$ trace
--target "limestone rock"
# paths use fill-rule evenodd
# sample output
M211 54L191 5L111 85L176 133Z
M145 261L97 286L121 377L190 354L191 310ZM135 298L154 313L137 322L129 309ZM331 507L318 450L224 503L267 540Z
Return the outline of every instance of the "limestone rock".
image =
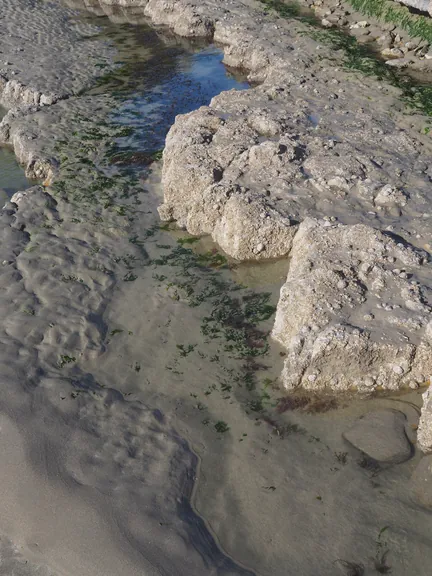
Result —
M388 184L380 190L375 197L374 202L376 206L389 206L397 204L397 205L404 206L406 205L407 199L406 194L402 191L395 188Z
M150 17L155 25L167 25L171 27L177 35L188 37L212 37L214 32L214 23L211 17L203 14L203 10L197 5L190 3L185 4L174 0L165 0L162 2L159 0L149 0L144 11L145 15Z
M290 267L286 283L282 286L272 336L288 350L281 379L288 390L300 386L311 389L347 390L353 388L369 391L379 387L393 390L408 386L413 381L423 384L432 372L432 341L426 327L430 321L430 308L427 304L429 288L416 281L417 274L421 278L424 270L429 268L425 254L394 240L385 234L365 225L343 226L308 218L301 224L293 242Z
M425 507L432 508L432 456L424 456L411 477L411 488L413 495L418 502Z
M417 441L422 451L426 453L432 453L432 389L429 387L423 395L423 404L417 435Z
M412 452L412 448L405 432L405 427L406 417L402 412L394 410L381 410L369 413L358 419L355 423L348 431L344 433L344 438L351 444L366 455L379 463L388 464L394 464L402 462L410 458Z
M297 227L293 221L270 205L265 194L256 192L250 188L233 182L235 175L247 170L249 181L258 181L284 170L290 173L296 171L295 158L295 146L288 140L258 143L258 130L276 133L277 127L275 121L264 116L251 115L248 123L234 121L228 124L221 115L210 109L203 108L196 112L178 118L166 140L162 180L164 187L164 204L158 209L162 219L174 219L192 234L211 234L214 239L229 255L242 260L272 258L288 254Z

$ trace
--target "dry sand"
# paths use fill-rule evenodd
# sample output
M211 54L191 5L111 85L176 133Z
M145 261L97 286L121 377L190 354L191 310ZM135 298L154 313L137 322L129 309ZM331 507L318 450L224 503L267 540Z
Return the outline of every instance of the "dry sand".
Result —
M258 320L266 311L264 304L275 304L289 264L285 260L259 268L252 265L219 268L215 254L208 256L204 267L199 256L215 248L208 240L180 247L183 232L160 230L157 209L161 200L160 167L154 165L149 179L134 180L118 167L106 168L106 176L115 176L115 189L101 187L86 159L100 166L113 138L110 111L118 109L118 99L100 90L74 97L72 85L69 98L9 121L10 139L26 165L36 158L51 162L57 172L53 188L35 187L15 197L0 213L0 436L2 463L0 470L0 574L22 576L214 575L327 576L349 574L350 563L365 564L364 575L376 574L380 562L397 576L426 575L432 562L431 511L415 500L409 480L420 458L413 445L421 395L416 391L409 396L361 401L343 398L339 407L319 415L300 411L279 413L274 404L282 394L277 382L283 360L278 347L267 340L273 319ZM399 465L375 462L359 452L342 437L360 415L379 409L400 411L413 456ZM72 14L55 5L19 0L20 11L7 13L10 22L43 19L53 29ZM159 32L159 51L141 48L136 52L151 65L176 42ZM121 36L133 44L134 32L122 30L109 39L109 24L101 19L103 44L110 55ZM91 78L85 59L74 60L82 78ZM19 148L23 132L36 135ZM254 288L252 292L233 283L233 279ZM267 342L269 353L259 356ZM159 77L152 88L164 85ZM70 70L67 58L61 70Z

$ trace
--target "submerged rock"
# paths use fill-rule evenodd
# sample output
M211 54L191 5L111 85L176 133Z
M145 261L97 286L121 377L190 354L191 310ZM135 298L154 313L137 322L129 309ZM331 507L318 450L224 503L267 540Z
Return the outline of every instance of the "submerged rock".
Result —
M358 419L355 423L348 431L344 433L344 438L356 448L377 462L385 464L393 464L400 463L410 458L412 451L411 445L406 435L405 428L406 417L402 412L394 410L382 410L369 413Z
M416 500L423 506L428 508L432 508L432 456L425 456L420 462L413 474L411 480L411 489Z

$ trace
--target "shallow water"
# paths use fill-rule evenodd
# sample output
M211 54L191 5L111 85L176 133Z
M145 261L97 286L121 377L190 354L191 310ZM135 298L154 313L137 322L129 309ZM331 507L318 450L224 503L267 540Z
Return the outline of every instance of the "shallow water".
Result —
M112 117L113 121L132 128L134 132L131 137L123 139L120 143L120 148L143 148L150 153L163 147L166 134L178 114L184 114L210 103L211 98L224 90L237 89L246 89L248 84L227 71L222 63L223 55L219 49L209 46L196 53L175 53L169 58L159 58L156 70L153 66L145 70L139 70L134 79L139 86L128 86L115 96L121 99L121 106Z
M11 197L16 192L27 188L32 185L31 181L26 176L23 168L19 165L13 152L9 147L0 147L0 203L1 205ZM0 106L0 121L7 111Z
M110 121L132 129L131 135L118 141L119 147L151 153L163 147L166 134L178 114L184 114L210 103L211 99L222 91L233 89L240 90L250 87L244 75L236 71L230 71L222 64L223 52L214 46L202 44L204 42L176 38L167 30L156 30L144 25L136 26L128 24L117 26L104 22L103 36L112 41L119 47L118 63L119 68L102 80L99 87L92 90L89 94L108 93L114 97L118 106L110 116ZM96 23L101 23L101 19L91 19Z
M4 191L2 201L12 196L17 191L24 190L32 185L32 183L25 175L24 169L19 165L13 152L11 149L4 147L0 147L0 195Z

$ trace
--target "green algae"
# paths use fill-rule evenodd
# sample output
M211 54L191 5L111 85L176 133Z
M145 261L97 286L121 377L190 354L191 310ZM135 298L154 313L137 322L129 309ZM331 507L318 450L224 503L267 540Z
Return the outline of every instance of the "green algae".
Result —
M432 116L432 86L428 83L423 84L396 70L387 66L383 60L367 45L359 43L356 38L339 29L334 28L330 29L323 28L319 20L312 15L305 15L297 3L286 3L279 0L259 0L266 8L275 10L281 17L300 21L305 24L305 29L297 32L306 35L336 51L343 52L343 65L345 69L382 80L397 88L401 91L400 98L409 110L421 113L427 116ZM417 27L421 27L424 35L428 34L432 39L432 21L422 17L421 24L416 24ZM352 5L356 2L367 5L390 4L384 0L349 0ZM417 28L412 27L411 35L422 37ZM386 19L393 13L389 11ZM401 7L401 12L405 13L405 9Z

